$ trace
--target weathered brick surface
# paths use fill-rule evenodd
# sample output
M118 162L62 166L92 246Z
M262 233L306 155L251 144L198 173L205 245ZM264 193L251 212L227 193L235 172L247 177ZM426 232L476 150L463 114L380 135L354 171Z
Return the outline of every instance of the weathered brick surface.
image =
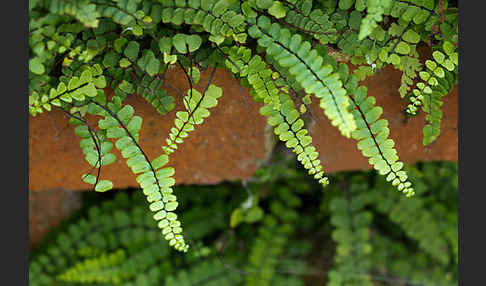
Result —
M242 179L251 177L258 165L269 153L271 146L266 129L265 119L257 113L260 105L252 101L247 88L241 87L228 70L218 69L213 82L224 89L218 106L211 110L212 115L187 138L174 155L170 165L176 168L176 181L180 184L214 184L226 180ZM406 121L403 112L406 104L397 93L402 73L389 67L362 83L368 87L368 94L376 97L377 105L382 106L384 110L384 117L390 121L391 137L395 141L400 158L407 163L412 163L422 160L457 160L457 108L458 90L456 85L450 95L444 97L442 133L437 141L426 147L422 146L422 129L425 121L423 113ZM35 191L63 188L70 190L86 190L91 186L83 183L80 178L90 167L85 161L79 146L79 138L74 135L73 128L67 125L67 119L62 112L54 111L29 119L29 154L30 190ZM369 168L367 161L356 147L356 141L342 137L336 128L332 127L320 108L318 100L314 99L311 108L313 122L310 126L310 131L325 167L328 172ZM175 111L161 117L142 97L134 96L126 100L144 119L140 143L150 158L154 158L162 152L161 147L173 123ZM135 175L131 173L119 153L114 150L119 159L113 164L102 168L102 177L112 180L117 188L136 187ZM171 85L181 90L187 90L187 84L183 75L178 70L169 73L167 79ZM202 90L209 76L209 71L203 73L198 88ZM167 90L177 98L178 105L176 109L182 109L180 94L176 94L171 88Z

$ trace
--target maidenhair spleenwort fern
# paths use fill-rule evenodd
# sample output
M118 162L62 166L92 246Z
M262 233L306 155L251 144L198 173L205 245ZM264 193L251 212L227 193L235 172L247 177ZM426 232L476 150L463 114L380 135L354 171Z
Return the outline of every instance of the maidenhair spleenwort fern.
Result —
M402 82L397 94L404 98L417 79L422 80L413 88L408 111L414 115L420 106L426 114L427 123L423 130L423 145L430 144L440 133L442 98L457 81L458 61L457 10L446 1L420 0L338 0L322 1L300 0L250 0L238 2L225 0L82 0L29 1L29 115L34 116L57 109L65 113L81 140L79 144L91 169L81 176L83 181L93 185L95 191L106 191L114 187L112 182L102 176L101 167L114 163L117 159L112 150L116 147L137 179L165 239L176 249L185 252L189 248L182 235L181 223L174 211L179 206L173 191L175 169L168 166L171 156L195 128L206 120L222 95L222 89L211 83L217 67L228 67L251 92L255 101L264 103L260 111L274 128L274 133L291 149L308 172L323 186L328 184L318 152L305 125L303 116L313 98L317 97L324 114L343 136L358 140L357 146L375 169L407 196L414 195L414 190L389 136L388 122L380 117L383 111L357 82L390 64L403 72ZM174 121L158 157L150 160L139 143L142 120L124 100L137 93L163 116L174 110L179 99L185 107L176 112ZM188 81L188 90L179 90L166 80L165 73L177 66ZM423 68L416 47L424 43L432 47L432 59L426 60ZM204 70L213 69L209 80L201 91L195 88ZM351 75L345 63L335 64L344 60L359 67ZM176 92L176 97L168 96L167 87ZM98 124L90 123L93 116ZM105 94L105 87L113 91Z

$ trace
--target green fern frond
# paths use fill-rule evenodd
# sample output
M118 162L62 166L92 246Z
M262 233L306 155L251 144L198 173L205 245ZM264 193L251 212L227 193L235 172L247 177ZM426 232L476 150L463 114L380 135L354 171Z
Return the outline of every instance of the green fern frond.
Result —
M418 82L410 97L410 103L406 109L409 114L415 115L420 105L424 112L428 113L426 117L427 123L423 130L423 144L427 145L434 141L440 134L440 127L442 115L440 108L442 104L441 98L449 93L453 86L457 81L458 53L453 44L449 41L445 41L442 47L442 51L437 50L432 53L433 59L425 61L426 70L418 72L422 82Z
M30 115L35 116L39 113L42 113L44 110L51 111L52 106L61 107L63 102L70 103L74 101L78 102L82 102L89 98L95 98L99 93L99 89L106 87L106 81L102 73L101 67L96 63L93 67L86 66L84 69L80 69L80 74L71 77L67 83L60 81L56 88L50 88L49 92L44 94L38 94L37 92L33 92L29 97L29 111ZM35 64L32 59L29 63L30 70L35 69Z
M209 108L215 107L218 103L217 99L222 96L222 89L210 83L202 94L195 89L190 89L184 97L183 101L187 111L178 111L176 114L176 118L174 122L175 127L172 127L170 131L169 136L166 140L166 145L162 147L163 151L168 155L173 153L178 148L177 144L182 144L184 140L189 134L189 133L195 129L195 125L199 125L203 123L204 119L210 116Z
M353 138L359 141L357 146L362 151L363 155L370 158L369 163L382 175L386 176L387 181L391 181L392 185L397 187L399 191L403 192L406 196L410 196L414 195L414 190L411 183L408 179L406 172L402 170L404 164L398 160L397 151L393 148L394 144L393 140L388 138L389 133L388 122L384 119L378 119L382 113L383 109L374 105L375 98L370 96L366 97L366 87L360 87L350 97L356 108L353 113L357 122L357 130L353 132Z
M226 64L241 76L246 76L253 90L255 90L257 101L262 101L266 104L260 108L260 113L268 118L268 124L274 127L274 131L281 141L286 143L287 147L292 149L297 156L297 158L308 171L316 179L325 187L328 183L328 178L324 176L324 172L315 147L311 145L312 139L308 132L304 127L304 122L299 111L295 107L294 103L287 92L284 91L282 86L277 87L272 76L272 70L268 68L258 55L255 56L250 59L250 51L242 47L238 48L235 47L230 49L225 49L227 53L223 51L227 57Z
M371 96L367 96L367 89L363 86L358 86L358 81L354 75L349 75L349 70L346 64L340 64L339 69L339 73L344 82L348 92L348 95L355 107L352 113L355 118L357 128L352 134L352 138L358 141L357 146L362 152L364 156L369 158L369 164L373 166L381 175L386 176L386 180L389 181L408 197L414 195L414 190L411 183L408 179L406 172L402 170L404 165L403 162L398 161L397 152L394 147L394 141L388 138L390 131L388 127L388 121L385 119L379 119L383 111L381 107L375 105L376 99Z
M274 127L275 134L278 135L280 140L284 142L288 148L292 148L293 152L296 153L298 161L307 169L310 175L312 175L324 186L329 184L328 178L324 176L324 172L320 160L318 159L319 155L315 147L311 145L313 139L308 135L308 131L304 127L304 122L299 112L295 107L293 102L289 95L285 93L281 93L279 94L281 109L276 111L272 106L268 105L263 106L260 110L261 114L268 117L267 123Z
M258 44L266 49L267 54L271 56L283 66L287 68L308 94L313 94L321 99L321 107L328 118L330 119L333 126L337 126L344 136L349 137L351 133L356 127L353 117L348 109L350 104L349 100L346 96L346 91L343 87L338 75L332 72L332 66L324 64L322 58L316 50L312 49L310 43L302 40L301 36L297 34L292 35L288 29L281 29L277 23L271 24L270 20L264 16L258 18L258 25L252 25L249 30L250 36L258 39Z
M138 134L141 128L142 118L138 116L134 116L134 110L129 104L125 106L110 110L103 108L106 112L105 118L99 121L99 128L106 130L108 138L113 138L117 139L115 146L120 151L128 166L134 174L143 173L137 177L137 181L150 204L149 208L154 214L153 218L159 222L158 226L162 231L164 238L169 241L169 245L180 251L187 252L188 246L183 239L181 223L174 212L178 205L176 196L172 194L175 181L172 177L175 172L173 167L163 167L168 163L169 159L167 155L162 155L150 162L147 157L138 144Z

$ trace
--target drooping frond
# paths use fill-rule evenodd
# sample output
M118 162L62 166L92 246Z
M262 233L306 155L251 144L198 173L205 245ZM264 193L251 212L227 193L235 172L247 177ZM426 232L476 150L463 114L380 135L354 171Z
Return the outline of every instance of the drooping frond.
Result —
M250 36L258 39L258 44L266 49L267 54L273 57L281 66L286 67L305 90L307 93L316 95L321 101L321 107L326 115L330 119L333 126L337 126L344 136L349 137L351 133L356 127L353 117L349 111L350 104L349 100L346 96L346 91L343 87L338 75L332 72L332 66L324 63L322 58L316 50L312 49L310 43L302 40L301 36L297 34L292 35L288 29L283 29L276 23L272 24L267 17L262 16L258 18L258 25L252 25L249 30Z
M138 144L138 134L141 128L142 118L138 116L134 116L134 109L130 105L120 106L113 105L112 111L98 104L96 104L106 110L105 118L99 121L99 128L106 130L108 138L112 138L117 139L115 146L120 151L128 166L134 174L142 173L137 177L137 181L145 194L151 211L154 212L153 218L158 222L158 226L161 230L164 237L176 250L187 252L188 246L183 239L181 223L174 212L178 205L176 197L173 193L172 186L176 183L172 177L176 171L171 167L164 167L169 161L168 155L162 155L158 157L151 162Z
M189 133L195 129L195 125L199 125L203 123L205 118L209 117L210 115L209 109L215 107L218 103L217 99L222 96L222 89L210 83L211 79L210 79L206 88L202 94L195 89L189 90L183 99L184 105L187 111L178 111L176 114L176 118L174 122L175 127L172 127L169 132L169 136L166 140L166 145L162 147L163 151L168 155L173 153L178 148L178 144L182 144L184 140L189 134ZM214 75L215 68L213 72Z
M427 145L434 141L440 134L440 127L442 116L442 112L440 108L442 104L442 97L448 94L452 88L457 82L458 53L452 42L446 41L442 45L443 51L437 50L432 53L433 60L426 60L425 65L426 69L418 73L422 81L418 83L410 96L411 104L408 105L407 112L414 116L421 105L423 111L427 113L426 118L427 122L423 130L423 144Z
M308 131L304 126L304 121L301 117L301 113L295 108L295 105L289 94L281 86L277 87L270 68L266 67L261 58L257 55L250 59L251 54L243 48L226 49L228 58L226 64L241 76L246 76L250 85L256 94L257 100L262 101L266 104L260 108L260 113L268 118L267 124L274 127L274 132L282 142L283 142L296 153L297 158L308 171L316 179L325 187L329 182L326 176L325 178L321 162L318 158L319 154L314 146L311 145L313 139L308 135Z
M388 121L385 119L379 119L384 110L379 106L375 106L376 99L371 96L367 96L367 89L363 86L358 86L358 82L355 76L350 74L346 64L340 64L339 73L344 82L348 92L347 96L350 98L355 108L352 112L358 128L352 134L352 138L358 141L357 146L361 151L364 156L369 158L369 164L373 166L381 175L386 176L386 180L389 181L408 197L414 195L414 190L406 172L403 169L404 163L400 162L392 139L388 138L390 131L388 127Z
M312 175L324 186L329 184L328 178L324 176L324 172L319 158L319 154L314 146L311 145L313 139L308 135L308 131L304 127L304 121L301 117L301 115L295 107L293 102L287 93L280 93L281 110L276 110L267 104L260 109L261 114L268 117L268 124L274 127L275 134L278 135L280 140L284 142L288 148L292 148L293 152L296 153L298 161L307 169L310 175Z
M356 90L354 94L349 96L357 108L353 112L357 121L357 130L353 132L353 138L359 141L357 146L362 151L363 155L370 158L369 163L382 175L386 175L387 182L389 181L407 196L412 196L414 193L411 182L409 182L406 172L402 170L404 164L398 160L397 152L394 148L394 141L388 138L389 133L388 122L384 119L378 119L384 110L382 108L374 105L375 100L373 96L366 97L366 87L361 87Z

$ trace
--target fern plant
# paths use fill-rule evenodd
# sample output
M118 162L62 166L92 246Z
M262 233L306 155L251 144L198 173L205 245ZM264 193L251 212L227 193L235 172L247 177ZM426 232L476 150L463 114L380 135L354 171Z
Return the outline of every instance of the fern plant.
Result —
M440 134L442 96L446 95L457 80L458 62L457 9L442 0L320 0L249 0L237 2L230 0L86 0L73 2L64 0L29 0L29 114L33 116L56 109L66 112L81 139L80 146L92 170L83 175L82 180L93 185L96 191L107 191L114 187L111 181L102 177L100 168L116 161L116 156L111 151L115 145L134 173L164 238L177 250L186 252L189 246L184 238L182 223L175 212L179 203L173 191L175 169L169 166L171 157L186 137L210 116L210 109L216 106L223 91L212 82L216 67L229 68L244 86L249 86L255 101L264 103L260 113L266 117L278 138L293 150L304 167L323 187L329 184L323 164L308 132L303 115L313 98L317 98L324 114L343 136L353 139L374 168L406 196L414 196L414 189L390 138L387 119L380 118L383 110L358 82L389 64L403 71L402 84L398 92L404 98L415 80L420 80L406 99L410 101L408 112L415 115L420 105L427 114L427 124L423 130L424 145L429 144ZM184 110L176 111L176 118L167 138L161 138L161 154L155 158L148 157L138 142L143 119L123 100L137 93L153 106L162 116L174 110L176 100L183 100ZM181 98L175 99L167 94L166 89L175 89L165 78L166 71L176 67L183 72L189 87L187 91L177 91ZM426 61L424 68L418 59L417 45L427 43L432 49L432 59ZM201 72L209 67L213 69L203 91L196 88ZM96 116L98 124L91 127L85 116ZM351 74L343 59L359 67ZM105 93L106 87L113 90L112 97ZM296 98L303 103L298 107Z

